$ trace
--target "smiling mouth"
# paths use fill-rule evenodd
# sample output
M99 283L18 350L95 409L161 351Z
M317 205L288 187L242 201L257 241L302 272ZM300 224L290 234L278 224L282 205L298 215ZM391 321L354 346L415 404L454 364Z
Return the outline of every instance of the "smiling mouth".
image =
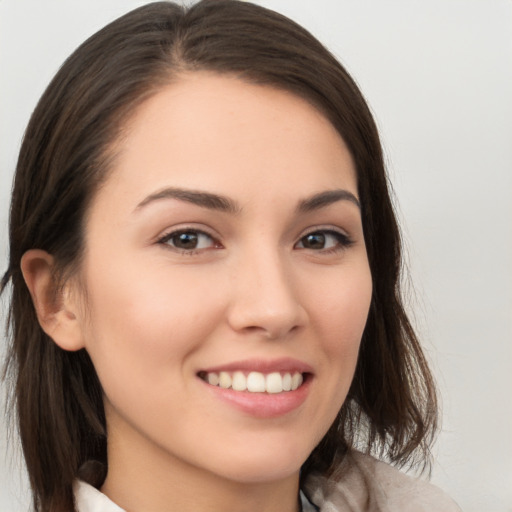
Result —
M219 372L200 372L198 375L202 380L212 386L241 392L274 394L293 391L297 390L303 383L308 375L298 372L278 372L264 373L253 371L246 373L241 371L229 372L224 370Z

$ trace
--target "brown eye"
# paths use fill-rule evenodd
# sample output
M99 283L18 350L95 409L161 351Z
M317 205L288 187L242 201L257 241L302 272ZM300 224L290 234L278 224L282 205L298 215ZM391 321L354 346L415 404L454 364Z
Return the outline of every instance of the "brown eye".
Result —
M211 236L203 232L195 230L182 230L173 232L163 237L158 243L164 244L181 251L193 251L215 247L215 242Z
M198 240L199 238L197 233L191 232L184 232L175 235L171 237L170 241L172 241L173 245L178 248L183 249L196 249L198 244Z
M308 249L321 249L325 248L326 238L324 233L319 232L317 233L312 233L302 238L301 243L302 241L302 247Z
M309 233L300 239L295 248L301 249L314 250L318 251L323 250L333 250L346 248L352 244L352 242L347 235L333 230L322 230Z

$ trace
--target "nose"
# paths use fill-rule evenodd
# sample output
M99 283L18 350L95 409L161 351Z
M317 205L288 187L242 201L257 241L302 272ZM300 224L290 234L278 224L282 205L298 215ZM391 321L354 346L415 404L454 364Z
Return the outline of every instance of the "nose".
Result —
M228 321L232 329L238 332L254 333L269 339L281 339L303 326L307 319L307 313L300 300L297 283L293 276L293 270L279 255L277 251L263 250L249 258L240 258L244 261L237 265L232 275L233 291L228 313Z

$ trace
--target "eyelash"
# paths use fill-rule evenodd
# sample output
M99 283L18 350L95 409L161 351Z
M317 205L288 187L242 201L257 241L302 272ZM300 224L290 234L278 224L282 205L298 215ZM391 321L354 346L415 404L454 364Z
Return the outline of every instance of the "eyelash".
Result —
M324 249L314 250L314 252L320 252L323 254L330 254L342 251L350 247L354 242L348 235L339 231L331 229L327 229L317 228L307 233L301 237L295 246L299 243L303 243L306 238L315 235L331 236L336 239L337 244L330 248ZM308 248L303 248L306 250Z
M213 242L214 248L220 248L221 246L219 242L210 234L202 230L195 228L184 228L175 230L163 235L162 237L157 240L157 243L170 248L172 250L177 252L181 254L193 256L193 255L198 254L208 248L190 249L186 249L173 246L169 243L173 237L177 237L184 234L192 234L198 236L196 237L204 236L208 237Z
M192 256L198 254L203 251L213 248L222 248L221 244L210 234L204 231L194 228L183 228L167 233L157 240L157 243L170 248L170 249L179 253ZM315 235L321 235L325 237L331 236L336 239L336 244L332 247L326 249L308 249L315 252L326 254L335 253L349 248L354 242L349 236L341 232L331 229L323 229L319 228L311 231L303 235L295 245L294 243L294 249L300 243L304 244L304 241L309 237ZM205 236L212 240L214 247L209 247L186 249L173 246L168 243L174 238L186 234L190 234L198 237ZM307 247L303 247L302 250L308 250Z

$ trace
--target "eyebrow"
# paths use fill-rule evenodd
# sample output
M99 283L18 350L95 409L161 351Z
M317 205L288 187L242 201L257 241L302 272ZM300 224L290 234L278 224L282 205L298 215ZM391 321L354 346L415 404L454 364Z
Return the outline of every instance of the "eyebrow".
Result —
M165 199L174 199L187 202L208 209L234 214L239 214L242 209L238 203L227 197L212 193L201 191L179 188L168 187L149 195L138 204L135 210L136 211L146 206L151 203ZM321 192L300 201L297 207L297 212L302 214L317 210L339 201L348 201L360 208L360 204L356 196L349 191L344 189L337 189Z
M308 198L301 200L298 205L297 210L300 213L305 213L317 210L329 206L329 205L339 201L348 201L356 205L361 210L361 206L359 201L354 194L347 190L343 189L336 189L334 190L330 190L316 194Z
M175 199L187 202L207 209L236 214L240 213L241 207L233 200L220 195L206 192L179 188L166 188L150 195L137 205L136 211L151 203L157 201L164 199Z

